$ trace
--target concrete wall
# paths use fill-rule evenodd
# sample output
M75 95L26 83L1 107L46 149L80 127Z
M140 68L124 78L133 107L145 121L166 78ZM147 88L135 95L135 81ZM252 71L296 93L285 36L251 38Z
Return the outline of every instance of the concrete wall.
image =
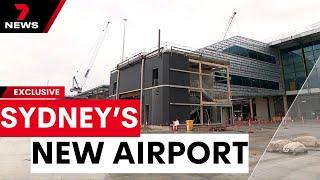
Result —
M274 97L269 97L269 104L270 114L271 118L276 115L275 112L275 107L274 102L275 102L273 98Z
M256 98L255 99L256 109L257 119L260 120L268 120L268 104L267 99L260 97Z

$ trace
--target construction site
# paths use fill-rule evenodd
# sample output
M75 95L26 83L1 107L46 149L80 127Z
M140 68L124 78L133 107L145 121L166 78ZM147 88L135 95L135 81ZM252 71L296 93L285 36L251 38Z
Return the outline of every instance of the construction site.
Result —
M109 21L102 31L83 77L74 76L71 92L77 93L72 98L124 99L139 99L141 103L141 124L145 126L168 126L178 120L182 128L186 120L193 120L194 125L209 125L220 128L246 123L250 125L256 123L278 122L284 116L293 100L295 94L289 93L285 85L283 70L281 59L282 48L276 42L266 43L239 36L226 38L235 18L238 13L234 12L228 22L221 41L199 49L165 43L161 43L161 34L159 29L157 40L159 46L147 51L140 52L128 58L124 58L124 53L121 61L110 73L109 83L86 91L82 91L104 39L108 31ZM126 26L126 19L124 19L123 44L124 49ZM291 82L291 88L298 88L298 82Z
M212 44L201 48L193 48L161 42L161 32L159 28L157 40L158 47L140 52L126 59L124 54L126 27L127 19L124 19L122 60L110 73L109 84L104 84L92 89L82 91L85 85L98 53L108 32L109 21L101 32L87 67L83 75L77 72L73 77L71 92L75 93L71 98L120 99L139 99L141 104L141 124L145 126L167 126L172 125L174 121L179 121L179 126L183 126L187 120L193 120L194 125L210 125L214 127L225 128L229 126L239 126L239 124L265 124L279 122L285 115L320 54L319 24L314 24L295 34L281 37L270 42L261 42L245 37L237 36L226 38L238 13L233 12L227 24L221 41Z
M82 85L78 84L76 77L74 77L74 86L72 90L78 92L73 98L122 99L139 99L141 104L141 124L143 133L250 133L250 173L263 155L265 149L291 106L320 55L320 23L314 24L297 33L281 37L270 42L261 42L245 37L237 36L225 38L232 24L237 12L234 12L229 20L222 40L202 48L192 48L165 43L161 43L160 29L157 38L158 46L148 51L142 51L128 58L122 58L121 62L110 72L110 80L104 91L98 91L94 89L82 92ZM301 113L300 106L294 106L290 112L295 118L312 121L319 118L319 110L312 108ZM314 76L304 90L314 96L318 96L318 87L319 83L318 76ZM247 179L249 175L214 175L218 179L232 178L241 179ZM111 175L110 177L124 179L131 177L141 178L145 175ZM186 123L189 119L193 121L193 129L188 129ZM160 175L159 178L174 178L174 175ZM185 178L199 179L199 175L189 176ZM200 178L206 179L214 176L204 175ZM89 67L84 76L88 76L91 67Z
M313 135L320 138L320 111L319 106L320 80L320 67L315 65L320 56L320 23L314 24L292 34L288 34L266 42L259 41L248 37L237 36L229 37L228 34L233 25L234 20L237 16L237 12L233 12L226 25L223 35L218 42L213 42L204 47L196 48L162 42L160 28L154 41L157 46L151 49L139 52L127 58L124 53L125 46L127 18L123 20L122 57L112 71L104 73L109 75L106 84L102 84L90 89L85 87L103 43L107 38L110 22L107 22L97 39L87 66L83 72L78 69L72 77L72 87L67 99L134 99L140 101L141 133L167 133L171 134L180 133L248 133L250 137L249 145L249 174L153 174L151 179L247 179L265 152L266 147L273 138L280 139L286 138L291 140L300 135ZM51 177L57 179L63 175L48 174L36 174L30 175L30 156L29 139L22 138L13 141L2 139L0 143L2 162L0 169L0 179L5 179L7 175L16 175L17 179L46 178ZM269 179L268 171L282 170L287 173L277 172L284 180L286 174L311 164L318 168L319 152L310 151L311 156L298 156L294 158L278 153L270 153L262 159L262 168L257 169L256 179ZM77 176L71 175L64 175L64 179L150 179L150 174L100 174ZM288 179L303 178L311 171L305 170L305 176L296 176L292 173ZM292 167L287 164L297 164L305 158L309 162ZM318 178L318 173L313 171L313 177ZM313 76L309 76L312 71Z

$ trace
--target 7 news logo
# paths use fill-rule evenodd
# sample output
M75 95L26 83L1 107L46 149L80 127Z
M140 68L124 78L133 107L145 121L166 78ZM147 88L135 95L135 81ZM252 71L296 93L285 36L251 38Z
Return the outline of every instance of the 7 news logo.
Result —
M18 3L14 5L17 11L20 11L20 13L17 17L17 21L5 22L5 29L30 29L30 28L34 29L38 29L39 27L39 22L24 21L29 13L30 10L28 5L26 4Z
M63 6L66 0L0 0L0 33L47 33L51 27Z

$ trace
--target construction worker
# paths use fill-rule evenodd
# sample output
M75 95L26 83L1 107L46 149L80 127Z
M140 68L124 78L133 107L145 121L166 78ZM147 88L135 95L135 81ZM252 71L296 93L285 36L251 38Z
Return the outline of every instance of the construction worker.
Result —
M173 131L177 131L178 129L179 123L179 119L177 116L175 121L173 121Z

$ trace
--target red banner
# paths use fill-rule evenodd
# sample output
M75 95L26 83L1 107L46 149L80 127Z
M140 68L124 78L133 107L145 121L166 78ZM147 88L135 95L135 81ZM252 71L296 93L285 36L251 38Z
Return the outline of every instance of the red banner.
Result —
M62 86L14 86L6 87L2 86L1 88L0 86L0 98L64 98L65 96L65 88Z
M82 137L103 137L114 136L118 137L123 136L134 136L136 137L140 135L140 102L137 100L56 100L0 100L0 136L5 137L64 137L62 136L71 137L75 136Z

